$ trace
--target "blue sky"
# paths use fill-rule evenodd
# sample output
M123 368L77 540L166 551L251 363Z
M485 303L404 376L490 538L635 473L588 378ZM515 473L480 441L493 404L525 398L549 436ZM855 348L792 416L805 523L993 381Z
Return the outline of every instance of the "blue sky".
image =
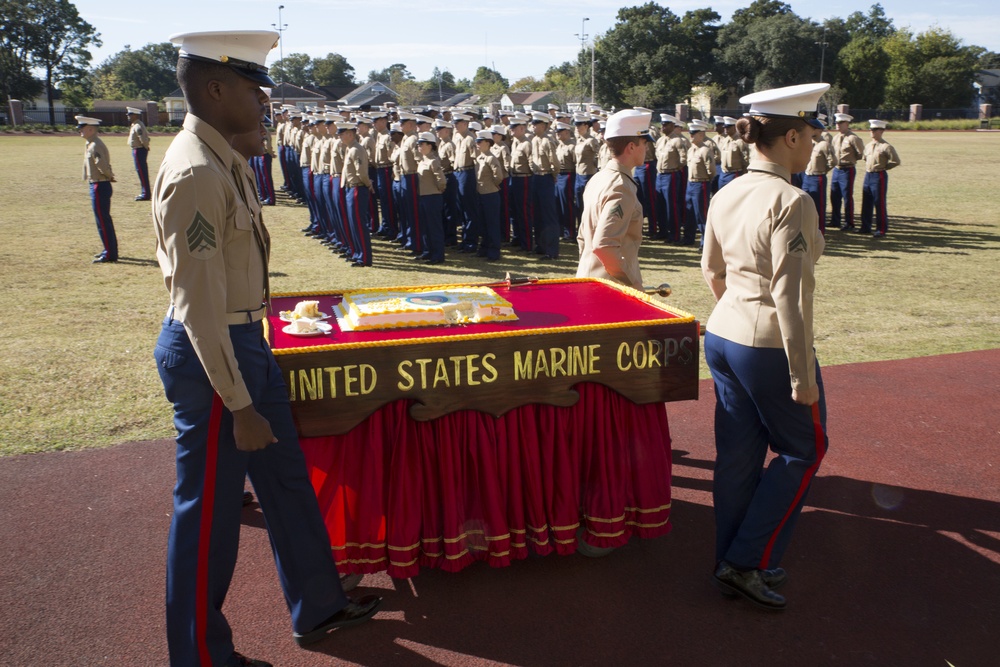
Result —
M100 31L105 46L93 51L95 65L129 45L134 48L162 41L175 32L223 29L267 29L278 22L278 6L284 4L280 19L289 27L283 32L283 54L305 53L317 58L334 51L345 56L360 78L373 71L401 61L419 79L429 78L435 66L452 72L457 78L472 77L479 65L492 66L512 82L524 76L542 76L547 67L574 59L580 45L581 24L589 36L599 35L613 27L618 7L641 5L645 1L617 2L605 0L492 0L464 2L453 0L417 0L413 2L378 0L174 0L162 5L103 0L74 0L81 16ZM960 0L945 3L922 0L882 0L882 6L895 25L919 32L936 25L950 30L967 45L976 44L1000 52L1000 3ZM797 15L819 21L834 16L844 18L855 10L867 13L874 0L850 0L834 3L824 0L793 0L789 3ZM664 4L679 16L688 10L710 6L727 21L735 10L750 5L749 1L702 2L686 0ZM268 65L280 56L276 48L269 57Z

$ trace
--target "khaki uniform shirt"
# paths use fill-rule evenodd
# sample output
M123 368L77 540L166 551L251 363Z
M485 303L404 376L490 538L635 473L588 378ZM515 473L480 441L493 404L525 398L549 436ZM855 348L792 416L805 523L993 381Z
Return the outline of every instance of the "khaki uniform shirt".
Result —
M95 135L93 139L86 143L83 164L83 179L91 183L110 181L116 181L110 163L110 154L106 146L99 136Z
M827 142L822 139L818 141L814 141L812 153L806 167L805 174L813 176L827 174L834 166L834 159L832 150Z
M835 162L835 166L846 168L854 165L863 157L864 147L860 138L854 132L849 131L845 133L838 133L833 139L832 146Z
M687 149L682 140L674 134L661 136L657 141L655 146L657 158L657 171L660 173L669 173L679 171L685 167L687 160Z
M183 128L168 148L154 183L152 209L158 261L174 308L173 317L183 323L198 357L211 383L229 410L237 410L252 404L238 366L229 334L229 316L260 310L266 294L269 237L261 219L261 207L246 177L246 160L232 149L217 130L190 113L184 119Z
M661 135L661 130L654 125L651 125L649 129L649 137L645 144L646 154L644 160L646 163L657 159L656 157L655 146Z
M709 181L715 176L715 156L716 152L714 144L710 145L707 140L700 146L692 144L687 152L687 161L689 181Z
M272 142L271 136L269 132L264 134L263 143L264 153L271 156L273 158L276 154Z
M345 146L345 154L341 185L344 189L352 187L371 187L368 153L360 142L356 139L353 143Z
M589 180L583 195L583 211L577 238L580 254L576 277L592 277L609 279L642 290L642 282L638 258L638 251L642 240L643 218L642 208L637 196L637 185L629 170L622 166L613 158L606 166Z
M470 132L464 135L457 134L452 138L455 145L455 157L453 163L453 170L460 170L475 166L475 136Z
M596 138L591 135L584 137L578 135L574 149L574 153L576 173L580 175L589 176L594 175L598 169L598 157L600 150L600 145Z
M400 146L400 150L398 158L402 176L416 173L417 169L417 164L421 157L417 149L418 137L416 132L404 136Z
M496 142L491 148L491 153L500 161L504 179L508 178L510 173L511 157L509 148L503 142Z
M304 136L299 151L300 157L299 166L303 168L312 166L312 156L313 144L317 139L315 135L310 132Z
M282 121L278 123L275 129L275 141L278 146L285 146L285 139L287 131L290 126L287 122Z
M865 147L863 156L865 160L866 172L875 172L886 171L900 165L900 159L894 147L883 139L878 140L873 140Z
M134 149L139 148L144 148L148 150L150 146L150 139L146 127L141 120L136 120L130 127L128 138L128 143L129 147Z
M684 147L685 154L690 147L691 147L692 143L689 137L682 131L680 127L676 127L671 134L671 138L678 138Z
M556 158L556 153L554 143L546 135L541 136L534 136L531 140L531 173L537 175L555 175L558 171L558 164Z
M359 138L359 142L368 157L368 164L373 167L375 166L376 152L376 135L370 130L368 135Z
M443 194L447 186L447 181L440 161L435 153L431 151L431 155L421 156L421 159L417 166L419 196Z
M438 145L438 154L443 172L447 174L454 172L454 164L456 153L456 149L455 144L451 141L443 141L439 140Z
M721 165L722 170L728 173L739 172L745 171L749 165L750 159L750 154L749 147L740 137L728 137L726 141L720 149L722 158Z
M816 386L813 323L814 266L824 250L824 239L819 230L817 208L809 195L790 185L790 174L784 167L762 160L753 160L747 175L733 181L715 195L708 212L701 265L703 274L718 302L708 320L707 331L738 344L760 348L784 348L789 362L791 388L798 390Z
M610 148L607 143L602 141L600 147L598 158L598 166L599 170L603 170L610 162L613 158Z
M576 169L575 147L572 143L560 141L556 147L556 159L558 166L558 173L574 173Z
M330 172L333 177L342 176L345 162L346 150L345 146L339 137L331 137L330 168Z
M486 154L479 154L476 159L477 192L480 194L491 194L499 191L502 182L504 178L503 172L503 168L498 159L490 153Z
M532 143L527 138L519 139L515 137L512 142L511 155L511 175L531 175L531 163Z
M321 156L323 148L323 143L327 136L323 135L314 135L310 147L310 160L309 164L310 170L313 174L318 174L322 173Z
M324 137L320 142L318 151L319 155L318 159L319 173L324 174L331 174L330 169L332 158L333 139L330 137Z
M391 157L394 146L388 131L387 132L378 133L376 137L375 154L373 164L378 168L390 167L392 163Z

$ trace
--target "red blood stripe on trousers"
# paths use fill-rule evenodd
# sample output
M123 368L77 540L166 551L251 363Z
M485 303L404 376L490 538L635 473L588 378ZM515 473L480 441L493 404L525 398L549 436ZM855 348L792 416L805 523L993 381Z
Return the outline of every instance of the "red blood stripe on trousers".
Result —
M772 534L766 546L758 568L767 569L770 558L776 539L798 505L809 485L825 454L825 433L821 422L818 403L811 405L815 439L816 459L805 473L794 498L782 519Z
M364 231L362 222L360 217L359 206L358 189L354 187L353 192L354 205L353 207L355 224L357 231L362 258L364 263L368 263L369 258L363 238Z
M205 470L203 486L196 575L195 608L195 637L199 655L202 665L211 666L212 662L207 642L208 584L210 544L214 511L214 502L220 429L223 407L222 399L218 394L214 394L210 413L208 430L205 447Z
M100 196L98 187L100 183L92 183L91 185L93 192L93 199L95 206L101 239L106 251L108 248L108 235L105 221L104 221Z

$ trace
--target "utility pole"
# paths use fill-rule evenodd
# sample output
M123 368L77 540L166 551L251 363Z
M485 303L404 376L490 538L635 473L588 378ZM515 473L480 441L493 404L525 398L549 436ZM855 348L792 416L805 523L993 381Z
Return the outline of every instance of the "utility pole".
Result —
M281 12L285 5L279 5L278 10L278 24L271 24L279 33L279 38L278 42L279 48L279 60L282 64L282 68L284 68L283 57L283 42L282 33L288 28L287 24L282 23ZM283 106L285 102L284 87L284 80L278 84L281 86L281 100Z
M586 49L586 41L589 36L585 32L585 23L590 20L586 17L581 20L581 32L575 35L581 42L580 50L585 53ZM580 70L581 98L581 109L583 104L583 99L585 96L585 81L583 77L583 70L581 66ZM579 55L577 59L579 61Z
M821 46L821 64L819 82L824 82L825 49L830 44L827 42L825 37L827 30L826 26L824 26L823 30L823 34L821 41L815 42L815 44Z
M591 95L590 102L595 104L595 66L596 62L595 57L595 41L591 40L591 45Z

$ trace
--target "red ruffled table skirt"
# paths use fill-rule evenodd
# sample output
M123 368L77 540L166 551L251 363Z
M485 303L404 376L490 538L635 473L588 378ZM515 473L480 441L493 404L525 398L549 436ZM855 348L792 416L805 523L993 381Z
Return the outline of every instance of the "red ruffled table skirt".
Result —
M517 408L498 418L473 410L455 412L429 422L417 422L408 416L409 400L387 404L345 435L300 439L340 572L369 573L386 570L391 577L408 578L428 566L456 572L481 559L498 568L534 553L574 554L579 536L594 547L618 547L634 536L650 539L670 532L671 482L671 443L665 404L637 405L602 385L586 383L575 386L581 400L569 408L535 404Z

